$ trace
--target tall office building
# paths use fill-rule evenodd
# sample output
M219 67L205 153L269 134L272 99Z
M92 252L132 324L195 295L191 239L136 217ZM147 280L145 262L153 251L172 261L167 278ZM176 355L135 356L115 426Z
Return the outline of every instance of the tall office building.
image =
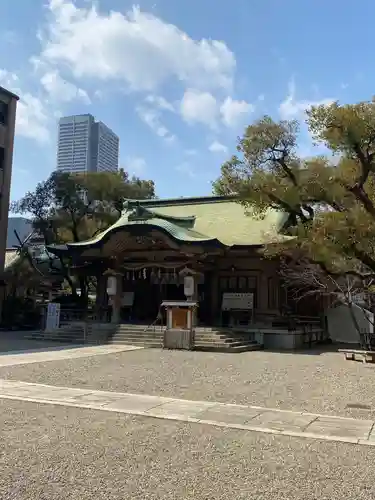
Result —
M57 170L63 172L94 172L107 171L114 172L118 170L119 152L119 138L105 125L101 122L96 122L94 117L90 114L84 114L64 117L59 120L58 137L57 160Z

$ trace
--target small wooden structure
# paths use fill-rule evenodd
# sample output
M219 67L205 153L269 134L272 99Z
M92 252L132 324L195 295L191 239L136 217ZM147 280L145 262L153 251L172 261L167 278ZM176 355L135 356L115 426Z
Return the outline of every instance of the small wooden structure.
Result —
M161 307L165 307L167 315L167 325L164 334L164 348L175 349L185 349L190 350L194 348L194 332L197 302L193 301L164 301Z
M345 359L348 360L357 360L358 358L364 363L375 363L375 351L358 350L352 349L339 349L339 352L343 352L345 355Z

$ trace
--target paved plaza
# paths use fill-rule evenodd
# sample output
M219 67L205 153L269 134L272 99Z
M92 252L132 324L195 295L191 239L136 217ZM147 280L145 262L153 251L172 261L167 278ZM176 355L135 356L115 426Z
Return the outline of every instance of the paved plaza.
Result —
M191 400L200 400L256 406L364 419L375 419L375 365L345 360L343 354L332 352L279 353L264 351L241 353L209 353L189 351L172 351L156 349L140 349L135 351L114 353L103 356L93 356L70 359L67 349L64 359L47 362L0 367L0 378L60 386L151 395ZM29 360L36 360L33 354Z
M173 499L260 499L371 499L375 497L374 475L375 471L375 403L372 390L375 379L375 366L346 361L339 353L291 354L260 352L236 354L220 354L139 349L133 350L127 346L67 346L0 355L0 498L9 499Z
M19 400L31 402L74 407L136 415L141 416L203 424L244 430L314 439L337 441L371 446L375 446L375 420L354 419L350 418L327 416L303 412L294 412L268 408L201 401L193 401L138 394L129 394L123 393L43 385L18 381L0 380L0 397L4 399Z

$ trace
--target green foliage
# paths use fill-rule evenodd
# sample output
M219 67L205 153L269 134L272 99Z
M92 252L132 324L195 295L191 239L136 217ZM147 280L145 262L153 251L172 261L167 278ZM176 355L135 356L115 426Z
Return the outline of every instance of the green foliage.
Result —
M47 245L83 241L91 238L97 233L106 229L120 217L125 201L130 198L143 199L155 197L155 189L153 181L130 177L121 169L118 173L104 172L96 173L74 174L55 172L45 181L39 183L33 192L27 192L25 196L11 205L11 212L31 215L34 229L42 235ZM75 296L76 289L80 288L82 293L87 295L88 285L82 277L78 285L70 274L70 262L66 262L61 259L58 267Z
M275 122L268 116L247 127L237 146L238 155L234 156L222 166L221 175L213 184L214 192L221 194L236 194L245 206L250 206L261 215L269 208L286 211L290 216L289 234L296 236L292 241L266 249L269 255L282 254L297 258L303 255L329 272L342 273L375 274L375 101L342 106L338 103L313 107L307 113L307 123L314 138L331 150L338 162L334 163L331 157L318 157L307 159L299 158L297 149L298 125L294 122Z
M49 179L38 184L34 192L29 192L19 201L12 203L11 210L16 213L31 215L35 229L40 231L45 238L47 244L82 241L90 238L99 231L107 228L120 217L125 199L132 198L142 199L154 197L155 193L153 181L144 180L134 177L130 178L126 172L121 170L117 173L103 172L97 173L73 174L54 172Z

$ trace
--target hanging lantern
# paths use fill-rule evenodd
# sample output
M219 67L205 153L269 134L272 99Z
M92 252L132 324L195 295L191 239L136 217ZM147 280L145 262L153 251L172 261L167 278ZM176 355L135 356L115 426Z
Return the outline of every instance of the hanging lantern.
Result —
M143 279L146 280L147 278L147 272L145 267L143 270Z

